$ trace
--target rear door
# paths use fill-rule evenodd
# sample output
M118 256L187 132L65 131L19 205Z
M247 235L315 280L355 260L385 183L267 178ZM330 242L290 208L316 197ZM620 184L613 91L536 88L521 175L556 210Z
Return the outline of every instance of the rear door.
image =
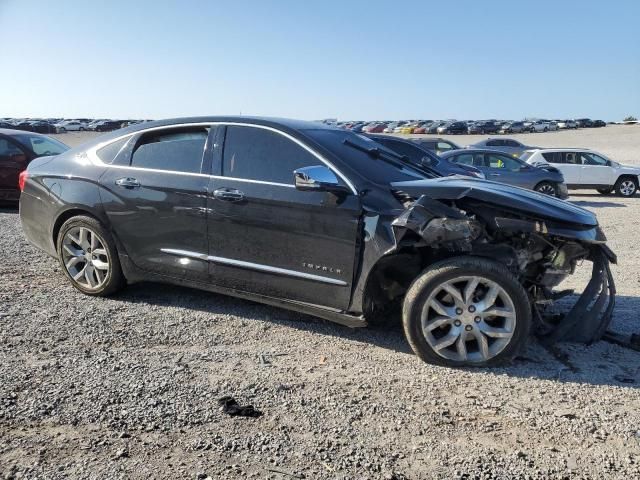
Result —
M295 188L293 171L299 168L323 164L319 156L292 137L276 129L253 125L228 125L226 129L223 154L214 161L214 173L210 184L208 231L211 281L227 287L259 294L342 309L349 305L355 262L357 241L359 237L361 210L359 197L351 193L340 196L326 192L300 191Z
M582 176L582 162L578 152L568 151L564 151L560 152L547 152L543 153L544 158L558 168L564 176L565 181L568 186L578 186L583 183Z
M483 153L476 156L484 155L485 174L487 179L496 181L525 188L531 188L530 182L527 175L523 174L521 163L508 155L500 153Z
M109 165L100 179L102 200L113 229L133 263L143 270L175 277L186 277L202 280L208 280L206 217L207 190L209 177L210 156L205 154L213 149L215 130L206 126L161 128L137 135L121 146L117 144L110 150L112 158L118 152L115 164ZM191 252L191 257L185 257L184 252ZM103 153L97 150L98 157ZM198 260L197 255L205 258Z

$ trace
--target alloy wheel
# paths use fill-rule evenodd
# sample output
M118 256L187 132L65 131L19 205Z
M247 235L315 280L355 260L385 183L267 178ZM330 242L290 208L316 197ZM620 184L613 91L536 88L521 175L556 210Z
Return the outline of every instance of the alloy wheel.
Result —
M553 196L556 194L555 189L552 185L548 184L544 184L535 189L540 193L541 193Z
M460 276L448 281L432 291L424 305L422 312L422 331L429 346L440 356L449 360L464 362L485 362L496 356L508 346L514 334L516 325L516 312L514 302L504 288L497 283L482 276Z
M66 270L74 281L83 288L90 290L95 290L101 287L107 281L109 270L109 255L103 239L88 227L74 227L65 233L62 244L62 257Z
M630 196L634 194L636 190L636 186L634 182L631 180L625 180L620 183L619 189L620 193L624 196Z

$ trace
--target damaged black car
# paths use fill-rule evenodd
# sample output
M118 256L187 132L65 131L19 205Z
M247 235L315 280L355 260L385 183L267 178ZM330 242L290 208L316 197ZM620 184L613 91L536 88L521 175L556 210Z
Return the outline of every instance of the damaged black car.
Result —
M427 168L416 169L401 156L365 136L320 124L290 120L240 117L199 117L146 123L119 130L57 156L35 159L21 177L20 216L25 234L33 244L60 262L62 270L74 287L88 295L110 295L132 282L151 281L189 286L288 308L357 328L400 311L407 340L417 355L425 361L448 366L491 366L506 363L523 350L532 331L548 343L567 338L591 343L601 337L611 318L615 292L609 264L616 261L593 214L567 202L524 189L468 177L441 177ZM553 290L585 260L593 263L591 281L570 311L561 316L548 314L555 301L569 292Z

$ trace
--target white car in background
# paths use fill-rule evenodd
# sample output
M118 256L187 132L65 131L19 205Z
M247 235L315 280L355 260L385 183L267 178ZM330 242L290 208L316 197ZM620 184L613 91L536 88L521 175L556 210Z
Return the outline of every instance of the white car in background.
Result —
M556 121L557 125L559 129L577 129L578 127L576 122L572 120L566 119L568 120L560 120Z
M550 130L550 124L548 121L542 120L538 120L531 124L531 132L546 132Z
M84 122L76 120L70 120L64 121L59 123L55 125L57 133L64 133L68 131L83 131L87 130L87 124Z
M570 148L548 148L526 150L520 158L530 164L536 166L548 164L553 166L560 170L569 189L595 189L602 194L608 194L614 191L617 195L625 197L633 196L638 190L639 183L640 167L624 165L619 164L602 154L588 149Z

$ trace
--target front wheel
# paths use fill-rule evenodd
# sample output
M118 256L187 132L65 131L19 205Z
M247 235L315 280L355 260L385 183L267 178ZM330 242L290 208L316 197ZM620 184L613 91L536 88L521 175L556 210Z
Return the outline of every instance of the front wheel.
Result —
M403 308L403 324L405 335L414 352L423 360L429 363L452 367L472 366L483 367L500 365L510 361L523 350L531 329L531 308L526 292L512 273L503 265L487 259L476 257L455 257L437 263L426 269L412 284L405 297Z
M58 235L57 244L58 257L63 270L75 288L88 295L97 296L107 296L114 293L123 287L125 283L118 257L114 241L111 235L96 219L86 216L77 216L69 219L61 227Z
M633 196L637 192L638 188L638 182L637 178L631 177L621 177L616 183L614 189L618 196L628 197Z
M552 196L557 196L557 189L555 185L549 182L543 181L536 186L534 190L540 193L546 194Z

